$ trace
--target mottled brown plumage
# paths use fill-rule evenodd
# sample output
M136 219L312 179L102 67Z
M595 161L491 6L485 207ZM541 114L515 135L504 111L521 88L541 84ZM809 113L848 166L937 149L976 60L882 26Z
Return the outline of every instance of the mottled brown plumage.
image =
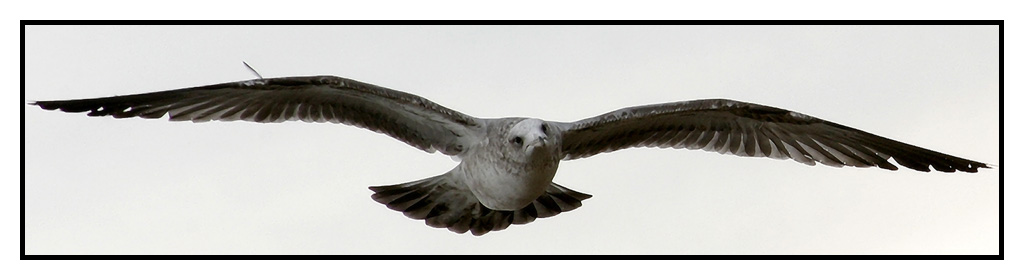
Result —
M459 158L461 164L445 174L404 184L371 187L373 199L414 219L424 220L427 225L446 228L457 233L471 232L480 235L575 209L591 196L560 186L552 181L560 160L571 160L631 147L666 147L713 151L724 154L794 160L811 165L817 162L832 166L878 167L891 170L898 169L889 160L918 171L973 172L988 165L895 141L856 129L778 108L722 99L688 101L627 108L571 123L546 121L530 118L481 119L465 115L414 95L339 77L313 76L253 80L150 93L89 99L34 102L43 109L70 112L87 112L91 116L159 118L165 115L176 121L242 120L262 123L292 121L345 123L383 133L428 152L438 151Z

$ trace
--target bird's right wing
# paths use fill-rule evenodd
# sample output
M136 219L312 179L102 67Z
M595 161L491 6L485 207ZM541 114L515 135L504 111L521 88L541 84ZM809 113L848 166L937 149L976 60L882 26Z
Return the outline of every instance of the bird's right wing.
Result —
M348 124L386 134L427 152L438 150L447 155L457 155L481 136L481 120L444 107L419 96L339 77L326 76L260 79L149 93L90 99L47 101L38 101L33 104L48 110L58 109L65 112L88 112L89 116L160 118L166 114L174 121L190 120L196 122L215 120L227 121L240 120L265 123L298 120L309 122L327 122Z

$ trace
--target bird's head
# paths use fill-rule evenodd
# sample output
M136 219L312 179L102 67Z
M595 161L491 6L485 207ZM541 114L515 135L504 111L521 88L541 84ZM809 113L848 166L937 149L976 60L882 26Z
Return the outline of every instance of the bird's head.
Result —
M514 123L507 132L506 139L507 145L513 150L520 151L532 159L544 158L548 158L556 154L559 148L560 135L555 131L556 127L542 120L537 119L527 118Z

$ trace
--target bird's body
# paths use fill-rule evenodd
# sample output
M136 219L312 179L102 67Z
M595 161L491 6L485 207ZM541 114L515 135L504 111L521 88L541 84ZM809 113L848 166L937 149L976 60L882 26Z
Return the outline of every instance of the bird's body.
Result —
M315 76L262 79L151 93L91 99L35 102L43 109L71 112L89 112L90 116L159 118L168 113L171 120L207 121L212 120L243 120L257 122L277 122L293 120L341 123L362 127L386 134L427 152L437 151L458 158L461 162L449 172L425 179L396 185L372 187L373 199L416 219L423 219L429 225L461 233L470 231L478 235L578 208L589 195L574 191L552 182L560 161L580 158L631 147L668 147L704 150L733 155L795 160L812 166L817 162L832 166L878 167L893 170L898 168L889 160L918 171L975 172L987 164L952 156L903 143L802 114L772 107L723 99L701 100L631 107L570 123L524 118L481 119L459 113L418 96L339 77Z
M462 158L460 163L452 172L451 176L466 185L483 205L493 210L516 210L525 206L544 193L554 177L560 160L560 137L550 137L548 132L542 128L548 125L540 119L505 118L488 121L488 135L505 135L504 141L482 140L479 147L474 147Z

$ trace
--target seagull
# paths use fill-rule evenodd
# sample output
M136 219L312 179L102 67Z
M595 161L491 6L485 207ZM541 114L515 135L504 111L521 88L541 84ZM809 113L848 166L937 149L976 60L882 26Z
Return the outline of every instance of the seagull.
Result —
M429 153L438 152L458 159L460 163L447 173L407 183L370 187L372 199L413 219L424 220L427 225L462 234L468 231L477 236L576 209L591 195L575 191L553 182L560 161L578 159L632 147L686 148L747 157L790 159L809 165L820 163L830 166L875 167L897 171L895 163L916 171L975 172L989 165L903 143L839 124L784 109L725 99L708 99L628 107L574 122L561 122L519 117L497 118L478 118L463 114L412 94L336 76L307 76L258 79L149 93L89 99L42 101L31 103L45 109L75 113L88 112L88 116L160 118L167 114L170 120L199 122L240 120L263 123L291 121L343 123L382 133Z

